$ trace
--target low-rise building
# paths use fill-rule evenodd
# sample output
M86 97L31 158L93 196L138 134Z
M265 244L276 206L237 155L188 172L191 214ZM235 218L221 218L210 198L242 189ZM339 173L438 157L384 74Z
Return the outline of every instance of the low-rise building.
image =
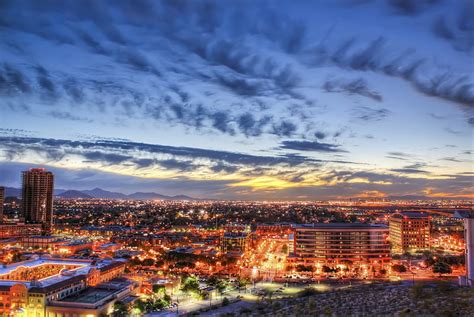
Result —
M0 270L0 316L31 317L62 316L48 314L48 308L51 304L84 291L89 287L96 286L109 281L122 275L125 267L126 261L107 261L95 262L91 260L56 258L37 258L4 266Z
M30 236L41 235L42 233L42 224L36 224L14 223L5 223L0 225L0 239L13 238L17 238Z

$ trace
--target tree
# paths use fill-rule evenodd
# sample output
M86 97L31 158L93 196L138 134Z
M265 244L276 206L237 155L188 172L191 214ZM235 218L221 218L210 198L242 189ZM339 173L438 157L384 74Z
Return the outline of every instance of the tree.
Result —
M165 292L165 286L163 285L155 284L152 286L152 290L154 294L157 294L161 292Z
M298 264L300 265L297 265L296 270L300 272L311 272L313 271L313 267L311 266L306 266L302 264Z
M224 294L226 287L225 283L221 280L216 286L217 291L218 291L221 296Z
M155 262L154 260L150 258L147 258L143 260L141 264L144 266L153 266Z
M118 301L114 303L112 315L114 317L126 317L130 316L130 308L127 304L120 301Z
M407 272L407 268L404 265L396 264L392 266L392 270L399 273L403 273Z
M215 287L216 285L220 283L220 279L216 276L212 276L207 279L206 284L211 287Z
M146 310L146 302L141 299L137 299L134 303L134 308L140 311L141 312L146 312L147 308Z
M451 269L450 265L444 262L436 262L433 266L433 273L437 273L441 274L439 275L452 273L452 269Z
M181 291L182 291L187 294L192 294L196 296L200 296L200 291L199 284L198 280L194 277L192 276L190 276L185 278L183 284L182 282Z
M250 284L250 281L247 279L239 279L237 282L237 286L239 290L240 293L240 289L245 287Z

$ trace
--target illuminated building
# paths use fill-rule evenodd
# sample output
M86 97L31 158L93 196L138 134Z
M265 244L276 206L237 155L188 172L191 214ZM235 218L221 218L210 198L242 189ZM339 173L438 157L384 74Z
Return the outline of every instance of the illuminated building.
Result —
M349 261L353 263L382 263L390 261L390 247L387 240L388 234L388 228L383 225L376 225L356 223L319 223L315 224L294 225L294 252L289 260L293 262L306 264L325 263L332 263L337 264Z
M4 205L5 191L4 187L0 187L0 224L3 223L4 211Z
M55 246L55 250L63 254L74 254L81 251L88 250L92 250L93 248L93 243L89 241L86 241L80 240L78 241L73 241L65 243L62 243Z
M460 285L468 285L474 287L474 213L466 213L464 216L465 238L466 271L466 276L460 276Z
M90 292L91 287L100 287L104 283L109 282L122 274L126 263L122 261L104 261L95 263L91 260L74 259L36 258L27 261L19 262L4 266L0 270L0 315L24 317L51 317L64 316L54 312L50 313L50 307L54 306L57 302L85 292ZM77 310L77 316L86 315L90 307L82 307ZM107 309L103 304L99 309Z
M125 303L130 302L137 298L134 296L129 296L134 289L134 284L129 281L121 279L115 279L115 280L92 287L87 288L77 294L73 294L62 299L49 302L46 308L46 317L73 316L85 316L87 317L108 315L112 314L114 302L120 301Z
M274 224L261 224L257 225L256 230L256 235L259 236L287 236L292 233L291 223L276 223Z
M122 226L110 226L104 227L90 226L86 226L79 229L78 235L87 236L110 237L119 237L132 233L132 229L130 227Z
M225 225L224 226L224 231L228 233L248 233L252 230L251 229L249 225L239 224L227 224Z
M115 252L121 248L121 245L117 243L109 242L110 243L105 243L94 247L94 252L98 254L114 253Z
M225 232L221 240L221 251L230 255L235 254L235 255L244 253L248 250L250 237L248 233L241 233Z
M52 249L63 243L65 243L58 238L59 237L51 236L26 236L21 238L21 246L25 248L33 248Z
M0 224L0 238L4 239L5 238L17 238L36 235L40 235L42 232L42 224L29 224L19 223L17 224Z
M26 223L39 223L43 225L44 232L47 233L51 232L53 221L53 193L54 177L52 173L42 168L34 168L22 173L23 177L22 190L22 198L23 214Z
M411 253L429 250L431 246L430 241L431 237L430 230L431 227L430 222L430 218L427 214L418 212L402 212L392 216L389 221L390 239L393 254L402 254L407 252Z

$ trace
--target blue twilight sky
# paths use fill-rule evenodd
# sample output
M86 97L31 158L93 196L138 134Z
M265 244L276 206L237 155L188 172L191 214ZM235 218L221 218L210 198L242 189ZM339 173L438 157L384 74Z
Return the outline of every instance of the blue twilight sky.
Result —
M19 172L30 166L44 166L56 172L56 188L89 189L95 187L125 192L154 191L166 194L186 194L198 197L233 199L326 199L344 197L373 197L413 194L437 197L473 197L474 55L474 2L458 0L204 1L147 1L141 0L85 1L0 1L0 183L9 186L19 186Z

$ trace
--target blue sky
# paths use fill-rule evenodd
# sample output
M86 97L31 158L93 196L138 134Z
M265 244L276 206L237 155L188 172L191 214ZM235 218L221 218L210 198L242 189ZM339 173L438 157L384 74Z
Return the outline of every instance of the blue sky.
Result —
M412 0L335 0L331 1L99 1L3 1L0 7L0 102L0 181L9 186L18 186L20 171L28 166L44 166L57 172L57 188L85 189L97 186L125 192L146 191L228 199L323 199L415 194L439 197L472 197L472 128L474 124L474 9L472 1Z

